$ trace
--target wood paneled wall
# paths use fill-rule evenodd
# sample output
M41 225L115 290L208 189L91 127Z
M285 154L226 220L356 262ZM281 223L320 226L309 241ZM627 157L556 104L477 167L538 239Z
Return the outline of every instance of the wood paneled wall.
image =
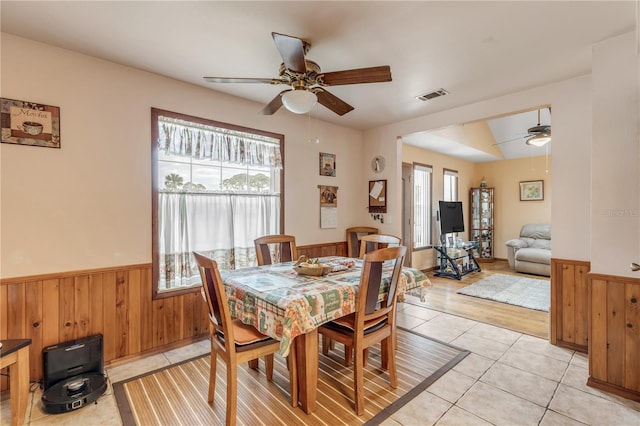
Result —
M588 385L640 402L640 279L593 274L589 274L588 281L590 299L589 348L589 374Z
M186 344L208 334L207 308L200 291L152 300L151 264L136 265L5 279L0 282L0 339L31 338L30 355L30 371L32 380L39 380L43 377L42 364L42 349L51 345L96 334L103 334L104 359L106 363L168 347ZM346 242L302 246L298 247L299 254L314 257L338 255L346 256ZM2 389L7 387L3 380Z
M145 264L99 270L70 272L54 275L3 280L0 289L0 299L2 306L0 313L0 339L31 338L30 357L30 371L32 381L42 379L42 349L54 344L96 334L103 334L104 363L138 354L180 341L187 343L194 338L208 334L208 321L205 303L199 293L191 293L178 296L152 300L151 265Z
M551 258L551 270L550 343L586 353L588 349L588 296L587 275L590 269L590 262Z
M312 258L331 256L347 256L347 245L346 240L342 242L328 243L322 244L299 246L297 248L298 256L306 255L307 257Z

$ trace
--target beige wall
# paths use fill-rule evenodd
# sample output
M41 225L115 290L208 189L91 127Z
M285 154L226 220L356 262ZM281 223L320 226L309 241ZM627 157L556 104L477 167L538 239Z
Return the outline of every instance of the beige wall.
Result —
M542 156L482 163L473 163L408 145L403 145L402 160L408 163L417 162L433 166L433 202L432 211L433 215L434 243L438 237L436 215L438 200L442 199L443 183L443 167L459 171L459 200L463 202L463 207L467 224L469 215L469 189L478 186L483 176L489 187L495 188L494 223L495 228L494 257L503 259L507 258L505 242L518 236L522 225L529 223L551 223L551 202L552 196L551 157ZM544 201L519 201L519 181L544 180ZM414 266L424 268L435 266L435 255L433 250L422 250L414 252L412 259ZM468 224L466 231L461 236L464 240L468 240Z
M1 96L61 106L62 149L57 150L1 144L0 149L1 232L0 277L6 277L150 262L150 111L151 106L285 134L287 169L285 178L287 231L297 235L300 245L344 240L344 228L357 224L378 226L385 232L400 235L402 136L548 104L553 107L553 201L550 214L553 232L553 257L578 260L590 260L604 271L613 258L617 274L640 250L630 249L636 243L618 244L639 221L636 213L623 224L600 214L607 209L638 209L637 199L625 196L636 189L638 164L625 164L631 158L637 159L637 52L629 47L633 32L617 40L601 42L594 50L595 79L586 75L372 129L362 132L320 122L312 124L322 143L316 146L308 146L309 128L306 119L283 111L269 118L256 113L263 106L196 86L8 35L2 33ZM319 230L318 183L339 185L339 224L336 230ZM367 215L367 180L388 178L388 218L381 226ZM338 175L335 179L317 176L318 152L337 153ZM382 174L371 173L369 165L375 155L384 155L388 166ZM605 177L605 185L592 180L592 133L598 146L593 151L593 162L598 179ZM607 174L619 171L622 164L632 171L607 180ZM606 65L611 53L618 67ZM619 103L614 94L626 94ZM611 81L616 81L616 91L611 90ZM612 142L614 149L605 149Z
M313 120L310 127L307 116L294 115L283 109L271 117L259 115L261 104L239 99L204 88L6 34L1 34L2 62L1 97L44 103L61 107L61 150L4 144L0 146L1 235L0 274L2 278L151 262L151 163L150 108L155 107L234 124L285 134L285 150L286 232L296 235L299 244L345 241L345 227L361 223L368 200L366 183L363 179L363 149L362 132ZM321 230L319 226L319 183L339 186L338 229ZM319 152L337 154L337 178L321 177L318 172ZM322 141L317 145L307 143L310 128Z
M586 75L389 125L365 131L365 148L381 144L395 136L431 130L548 104L552 106L553 133L551 175L553 179L551 203L552 253L553 258L590 261L594 272L623 276L638 277L639 272L630 272L629 263L640 262L640 157L638 152L640 141L639 128L640 90L638 86L640 56L636 47L635 31L598 43L593 50L593 75ZM391 212L399 211L401 204L391 204ZM505 224L505 230L514 225ZM541 178L537 172L533 177Z
M402 161L408 163L419 163L433 166L432 185L432 216L433 242L437 242L439 237L439 229L436 220L436 213L438 209L438 201L443 199L443 169L449 169L458 171L459 180L458 184L459 200L463 202L463 209L465 221L468 221L469 204L468 191L472 184L472 178L474 174L475 167L474 163L434 152L425 150L409 145L404 144L402 148ZM432 267L436 264L434 249L414 251L412 259L412 266L423 269ZM465 232L460 234L463 240L468 240L468 232Z
M579 260L589 260L591 239L590 214L590 193L589 184L591 171L590 152L591 128L591 77L587 75L567 80L432 114L368 130L364 135L365 149L383 144L395 138L396 135L406 135L474 121L507 113L529 109L538 105L552 105L553 123L553 137L551 173L554 177L553 188L555 194L551 208L551 221L553 237L552 257ZM389 208L393 215L401 209L401 203L393 202ZM400 225L395 223L393 232L400 232Z
M522 225L529 223L551 223L552 185L551 158L544 156L533 157L476 164L473 185L477 187L483 176L489 187L495 188L494 195L494 257L503 259L507 258L505 242L518 237ZM520 201L519 186L520 181L530 181L533 180L544 180L544 201Z
M640 263L640 137L639 129L640 101L640 57L635 33L630 33L595 44L593 51L593 127L591 193L592 238L591 242L592 272L619 276L638 277L640 273L631 271L629 266L632 262Z

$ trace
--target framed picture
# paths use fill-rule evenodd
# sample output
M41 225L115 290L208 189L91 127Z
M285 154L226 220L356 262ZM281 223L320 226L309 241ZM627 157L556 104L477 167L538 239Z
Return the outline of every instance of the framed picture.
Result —
M2 143L36 146L54 148L60 148L60 112L59 107L51 106L32 102L1 98L0 101L0 109L1 139Z
M320 191L320 205L323 207L337 207L337 193L338 187L334 186L329 186L319 185Z
M319 164L319 174L322 176L329 176L336 177L336 154L320 153Z
M375 180L373 181L369 181L369 205L368 209L369 213L387 213L386 194L386 190L387 180Z
M520 201L529 201L544 200L544 195L543 180L539 180L535 181L526 181L520 182Z

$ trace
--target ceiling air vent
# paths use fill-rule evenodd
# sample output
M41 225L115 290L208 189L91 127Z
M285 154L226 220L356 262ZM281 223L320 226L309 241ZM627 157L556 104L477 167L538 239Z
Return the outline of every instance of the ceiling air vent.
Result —
M449 92L442 88L432 92L421 95L416 97L416 99L423 101L431 100L432 99L443 96L448 94Z

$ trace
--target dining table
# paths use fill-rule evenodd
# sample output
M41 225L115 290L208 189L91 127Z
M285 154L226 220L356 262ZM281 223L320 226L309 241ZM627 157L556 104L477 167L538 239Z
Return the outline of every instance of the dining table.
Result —
M294 344L298 370L299 398L301 407L307 415L315 410L318 372L318 326L355 312L355 302L363 269L363 259L331 256L319 258L318 262L331 268L329 273L319 276L299 274L293 262L287 262L232 270L220 271L228 299L231 316L253 326L262 333L280 341L280 355L287 356ZM424 294L432 283L421 270L403 266L398 283L398 296L418 288ZM394 265L390 262L383 265L382 284L380 290L380 299L384 298Z

